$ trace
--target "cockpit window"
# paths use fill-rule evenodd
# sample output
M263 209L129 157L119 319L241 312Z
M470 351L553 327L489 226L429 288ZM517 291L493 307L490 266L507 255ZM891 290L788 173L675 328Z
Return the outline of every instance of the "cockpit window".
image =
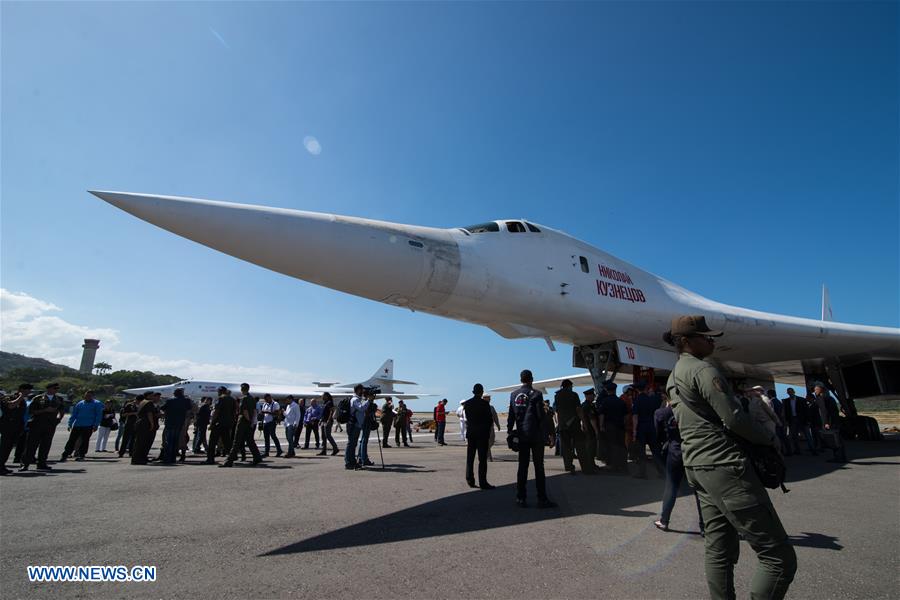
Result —
M464 229L471 233L499 232L499 225L495 222L489 222L466 227Z
M539 233L540 229L533 225L533 224L526 222L527 228L528 226L529 231Z
M513 233L526 232L525 226L521 222L515 221L506 222L507 228L509 232Z

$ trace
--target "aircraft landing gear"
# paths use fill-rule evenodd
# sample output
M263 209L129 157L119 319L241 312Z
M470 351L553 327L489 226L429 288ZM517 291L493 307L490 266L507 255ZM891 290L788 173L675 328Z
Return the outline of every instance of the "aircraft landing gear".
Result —
M604 383L613 379L621 366L618 360L615 341L602 344L578 346L573 347L573 367L586 369L590 372L596 393L599 395Z

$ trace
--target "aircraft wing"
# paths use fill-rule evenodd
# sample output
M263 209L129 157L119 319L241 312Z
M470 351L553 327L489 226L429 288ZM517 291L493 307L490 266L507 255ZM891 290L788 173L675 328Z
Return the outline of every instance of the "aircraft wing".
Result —
M589 372L585 371L583 372L570 375L536 381L532 384L534 388L546 394L560 388L563 380L568 379L572 382L574 387L589 387L593 386L593 381ZM616 376L615 382L620 385L626 385L632 383L631 375L630 374L620 374ZM511 392L521 387L521 383L492 389L491 392Z

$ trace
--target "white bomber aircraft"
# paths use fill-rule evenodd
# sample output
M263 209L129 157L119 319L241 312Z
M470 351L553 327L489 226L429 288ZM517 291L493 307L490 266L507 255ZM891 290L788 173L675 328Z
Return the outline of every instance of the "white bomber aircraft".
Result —
M328 392L335 398L352 395L355 383L345 386L335 382L312 382L314 387L249 383L251 394L258 397L268 394L277 400L290 396L297 398L319 398L324 392ZM123 390L124 393L134 395L150 392L159 392L165 397L171 397L177 387L185 390L185 395L196 400L204 396L216 397L218 388L223 385L233 394L240 394L240 382L223 382L192 380L185 380L170 385L135 388ZM395 390L393 385L418 385L414 382L394 379L393 370L394 366L393 359L388 359L367 380L358 382L367 387L374 387L380 390L378 396L402 399L414 399L431 394L409 394Z
M94 195L137 217L183 237L260 266L322 286L388 304L485 326L506 338L541 338L554 350L554 341L573 345L573 366L587 368L596 387L615 375L671 370L677 356L661 339L674 315L702 314L711 328L726 331L714 355L730 378L754 385L777 381L800 385L816 379L829 383L843 403L847 398L900 393L900 328L855 325L780 315L723 304L704 298L559 231L521 219L493 221L474 226L443 229L287 209L177 197L92 190Z

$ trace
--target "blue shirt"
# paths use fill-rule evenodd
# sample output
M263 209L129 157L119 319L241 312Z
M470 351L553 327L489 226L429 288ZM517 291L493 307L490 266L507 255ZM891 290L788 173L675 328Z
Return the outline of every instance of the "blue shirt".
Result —
M632 413L637 419L638 428L649 429L653 427L654 418L654 414L659 407L658 401L653 397L642 392L635 397L632 406Z
M104 404L97 399L90 401L82 400L74 406L70 415L68 422L68 427L90 427L94 428L99 427L102 419Z
M304 423L308 423L312 421L316 421L320 420L322 413L322 408L317 405L311 405L306 411L304 418Z
M351 400L351 415L356 424L356 426L361 428L364 426L366 417L366 406L362 399L354 395Z

